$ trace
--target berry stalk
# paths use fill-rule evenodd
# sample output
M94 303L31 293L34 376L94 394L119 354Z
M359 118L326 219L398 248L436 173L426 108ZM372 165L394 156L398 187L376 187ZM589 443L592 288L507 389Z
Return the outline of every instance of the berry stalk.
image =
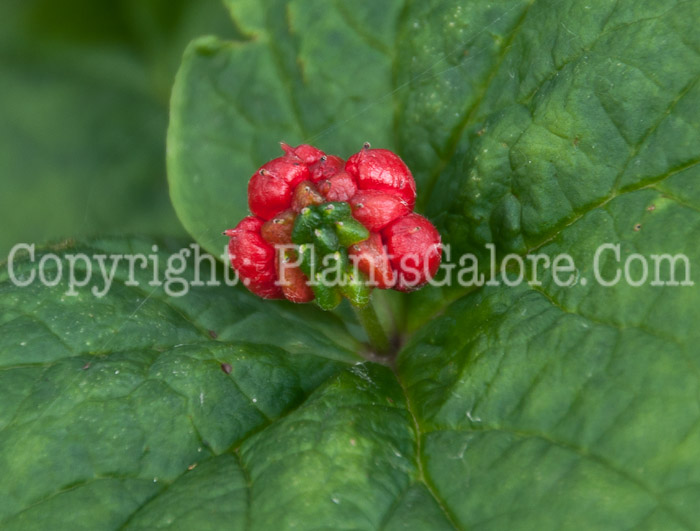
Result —
M384 356L390 354L390 343L387 335L379 320L377 313L371 301L363 306L352 305L358 320L364 329L368 337L370 344L377 355Z

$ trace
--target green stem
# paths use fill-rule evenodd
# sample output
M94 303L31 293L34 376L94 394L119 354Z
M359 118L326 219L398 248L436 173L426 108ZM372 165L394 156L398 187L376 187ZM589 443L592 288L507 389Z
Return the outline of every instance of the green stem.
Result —
M385 331L380 322L371 300L369 303L361 307L352 305L359 321L363 327L369 339L370 344L378 355L387 355L390 351L390 343Z

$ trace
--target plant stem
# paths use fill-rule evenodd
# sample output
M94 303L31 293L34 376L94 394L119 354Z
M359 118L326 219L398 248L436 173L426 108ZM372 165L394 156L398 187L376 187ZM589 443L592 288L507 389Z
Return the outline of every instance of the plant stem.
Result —
M381 355L388 355L390 351L390 343L385 331L380 322L371 300L369 303L362 307L352 306L360 323L363 327L376 354Z

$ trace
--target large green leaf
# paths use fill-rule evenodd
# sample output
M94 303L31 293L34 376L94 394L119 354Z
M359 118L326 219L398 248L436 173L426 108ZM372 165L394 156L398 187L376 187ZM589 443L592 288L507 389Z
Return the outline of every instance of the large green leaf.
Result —
M104 298L65 295L66 286L19 288L0 272L0 377L4 391L0 409L0 460L5 473L0 500L0 527L113 528L526 529L691 529L699 527L700 465L700 300L697 285L599 285L593 267L596 249L603 243L620 244L621 262L605 252L599 272L610 279L633 252L646 257L653 277L652 254L687 254L695 283L700 259L699 113L700 43L692 25L700 16L696 0L667 5L651 2L411 2L391 13L369 4L240 1L229 4L239 30L248 38L232 43L203 38L188 49L174 92L168 150L171 194L184 225L203 246L220 254L222 228L236 223L245 211L245 182L257 164L274 155L274 141L311 142L346 155L364 140L396 148L415 170L423 205L456 253L470 251L484 257L484 243L494 243L499 257L509 252L570 253L578 267L573 286L559 287L549 270L537 270L533 284L425 290L409 296L402 337L415 330L389 365L364 360L363 338L356 325L310 307L258 300L238 288L199 286L183 297L166 297L162 287L147 286L149 271L139 271L140 288L118 282ZM151 253L151 240L102 240L59 252ZM35 266L25 261L16 267L24 279ZM643 272L638 258L629 269L634 279ZM161 270L169 246L161 242Z
M502 252L524 252L554 235L558 230L618 195L664 181L669 175L700 161L700 136L697 106L700 96L700 38L692 27L700 12L698 2L662 3L618 3L602 2L561 4L555 11L546 2L531 2L518 8L514 3L496 11L484 4L497 25L505 25L504 19L513 19L478 86L456 96L441 86L442 75L420 82L412 105L426 106L427 92L445 105L466 109L444 160L432 163L445 171L429 174L435 192L428 197L428 213L439 219L450 242L463 251L494 241ZM430 122L416 120L401 129L411 138L423 127L434 129ZM464 40L455 35L446 46L458 46ZM469 56L463 59L463 69L470 69ZM406 70L412 71L412 63L405 57ZM445 16L442 8L430 16Z
M346 157L359 150L366 140L380 146L391 146L392 99L391 94L391 63L398 4L383 5L368 0L354 3L315 1L228 2L235 20L249 41L223 42L209 37L196 41L187 49L173 92L168 140L168 176L173 204L184 226L205 249L220 255L220 231L233 226L247 213L246 185L253 172L266 161L282 154L278 144L282 140L293 145L309 141L325 150Z
M239 446L242 441L299 405L319 384L358 361L359 345L337 320L310 307L300 313L290 304L267 304L241 290L228 287L196 287L184 297L167 297L163 287L151 286L152 268L136 269L136 285L127 285L129 267L122 261L109 294L98 299L87 286L76 295L68 295L66 281L51 289L37 282L25 288L14 284L8 268L0 275L2 404L0 408L0 457L6 480L1 483L0 520L5 528L27 528L48 520L67 524L75 518L75 508L83 506L80 525L87 528L116 526L194 466ZM69 247L69 254L110 255L124 253L152 254L152 241L104 241ZM29 279L34 265L28 260L13 264L13 277ZM174 248L163 247L157 251L161 282L166 280L168 255ZM93 261L96 290L104 287L98 278L99 262ZM217 474L228 469L224 466L206 465ZM58 266L51 259L47 274L53 276ZM193 279L192 267L177 277ZM211 279L208 268L203 269L201 282ZM37 263L51 249L36 255ZM64 258L61 268L67 272L68 262ZM221 366L229 364L229 375Z
M700 307L696 286L601 286L595 282L592 267L597 242L621 242L622 257L685 249L692 264L700 262L700 252L686 244L700 238L700 209L673 200L664 192L648 189L619 196L570 225L540 251L552 256L568 251L580 266L580 279L574 287L560 288L549 274L540 275L542 286L488 287L462 299L415 337L399 358L399 375L405 383L421 429L427 474L435 481L435 487L464 526L495 529L620 528L697 528L700 443L700 379L699 332ZM607 280L624 267L606 254L600 269ZM638 279L642 272L637 261L631 275Z

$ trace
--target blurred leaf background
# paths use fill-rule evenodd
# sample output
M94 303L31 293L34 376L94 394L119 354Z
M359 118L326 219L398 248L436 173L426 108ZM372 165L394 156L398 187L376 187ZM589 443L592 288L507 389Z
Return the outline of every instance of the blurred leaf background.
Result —
M0 256L6 257L14 242L42 242L64 238L98 234L142 233L172 235L185 234L171 207L165 177L165 141L170 90L184 48L191 39L206 33L226 38L236 37L230 18L219 0L127 0L107 1L85 0L4 0L0 6L0 227Z

